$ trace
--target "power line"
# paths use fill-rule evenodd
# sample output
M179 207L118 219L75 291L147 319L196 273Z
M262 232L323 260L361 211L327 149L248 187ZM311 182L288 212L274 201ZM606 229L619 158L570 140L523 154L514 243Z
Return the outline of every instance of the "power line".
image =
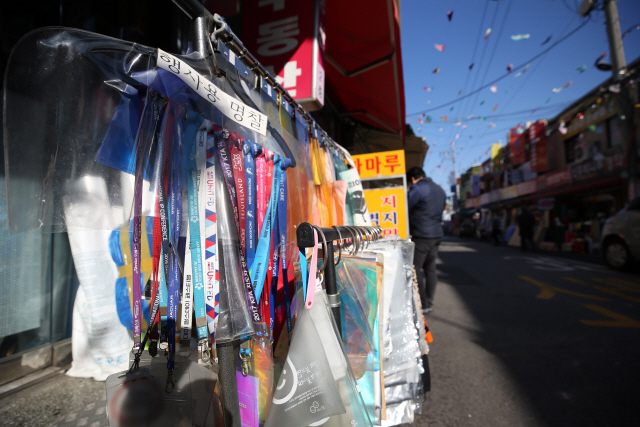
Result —
M407 117L411 117L416 116L438 110L438 109L452 105L477 93L510 76L510 73L506 73L474 91L473 91L454 100L429 109L407 115ZM512 71L517 71L523 68L528 64L544 55L584 27L590 21L584 20L581 24L565 36L551 45L546 49L513 69Z

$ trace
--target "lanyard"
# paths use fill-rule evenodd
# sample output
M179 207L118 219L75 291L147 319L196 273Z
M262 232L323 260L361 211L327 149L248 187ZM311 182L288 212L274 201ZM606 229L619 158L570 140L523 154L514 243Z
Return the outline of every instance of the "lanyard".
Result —
M260 300L267 271L271 242L271 233L272 225L274 221L277 208L277 196L281 171L280 166L280 156L276 153L274 157L274 162L277 167L274 168L274 177L272 181L272 185L271 196L260 235L256 252L256 257L253 264L250 269L251 273L251 280L256 293L256 298Z
M167 336L169 351L169 359L167 364L167 368L171 373L174 369L175 351L175 338L179 290L180 275L177 249L179 240L181 224L182 194L182 176L179 163L181 155L180 150L183 146L182 141L182 137L181 120L176 120L176 130L175 135L178 139L178 143L173 145L171 160L171 177L169 197L170 203L171 244L170 263L170 272L167 278L168 285L167 316ZM171 375L166 382L172 382Z
M199 340L206 340L208 335L207 330L207 321L205 307L205 301L202 262L202 252L200 234L200 212L198 204L198 181L196 159L197 150L196 137L199 128L204 118L193 112L187 112L187 126L185 132L185 141L183 157L186 163L185 168L188 172L187 182L189 225L189 231L191 247L192 279L193 283L195 312L197 335Z
M257 217L258 219L256 231L258 234L262 228L267 207L267 177L266 150L263 149L261 153L256 158L257 182L257 202L256 207L258 212Z
M183 272L182 297L182 311L181 316L180 341L186 341L190 340L191 332L192 317L194 293L193 290L193 273L192 262L191 239L190 230L192 227L189 222L187 225L187 232L185 250Z
M232 164L233 174L235 183L238 207L238 213L239 225L238 230L240 243L243 251L246 255L246 233L247 211L247 197L246 182L243 151L244 139L235 133L231 133L228 142L228 147Z
M299 255L300 263L300 267L302 274L303 296L306 296L307 290L307 267L306 254L304 250L300 250Z
M205 216L206 220L205 235L205 291L206 289L205 300L209 332L212 338L212 342L215 346L215 332L217 321L217 313L219 301L219 263L217 247L217 227L215 197L215 165L216 159L214 138L212 134L208 134L206 145L206 171Z
M290 167L291 163L290 159L282 158L280 165L282 172L280 179L280 187L278 201L278 226L279 234L280 254L282 269L282 275L286 312L287 329L290 335L292 331L291 310L290 305L291 301L289 297L289 289L287 267L287 234L288 230L287 223L287 195L288 190L286 169Z
M243 147L245 170L247 194L246 248L247 264L252 265L255 257L257 228L256 227L256 202L257 204L256 192L257 188L256 183L256 166L255 157L262 152L262 148L257 144L246 140Z
M230 134L226 129L216 133L216 149L217 158L220 164L233 207L234 211L234 215L236 222L236 227L239 228L238 209L235 188L233 184L233 174L231 166L229 162L229 154L224 140L229 138ZM240 266L247 299L252 317L254 323L260 323L261 319L258 307L258 300L256 299L249 275L245 257L241 248L239 246L238 250L239 254Z

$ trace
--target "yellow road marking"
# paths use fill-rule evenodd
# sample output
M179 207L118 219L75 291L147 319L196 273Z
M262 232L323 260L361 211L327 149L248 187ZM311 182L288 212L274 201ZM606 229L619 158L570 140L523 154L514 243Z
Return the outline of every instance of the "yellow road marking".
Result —
M611 327L634 328L640 328L640 322L597 305L593 304L587 304L583 307L599 313L614 320L580 320L581 323L591 326L607 326Z
M607 284L608 285L613 286L625 291L636 292L640 293L640 287L634 283L619 279L610 278L606 279L596 278L592 278L592 280Z
M604 287L590 284L579 279L571 277L564 277L564 279L569 281L583 285L600 291L606 293L626 299L630 301L640 303L640 298L630 296L620 293L619 291ZM597 280L596 278L592 280Z
M550 299L555 296L556 293L563 293L580 297L594 300L603 301L611 301L611 299L585 294L556 287L540 282L530 277L526 276L519 276L520 278L533 284L541 288L541 292L535 297L541 299Z

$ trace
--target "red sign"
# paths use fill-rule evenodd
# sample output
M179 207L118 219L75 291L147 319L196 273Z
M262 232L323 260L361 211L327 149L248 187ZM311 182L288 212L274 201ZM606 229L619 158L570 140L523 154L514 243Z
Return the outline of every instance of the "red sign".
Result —
M511 129L510 134L510 161L511 165L517 165L525 163L526 159L525 152L525 147L524 128L521 126L517 126Z
M244 0L243 26L242 39L247 48L290 94L296 100L306 109L312 111L321 108L324 103L324 70L322 58L326 42L326 38L324 30L325 0L306 1L294 0Z
M544 175L545 183L546 188L558 186L565 184L571 183L571 173L569 167L564 168Z
M542 120L531 125L528 130L528 135L530 143L531 163L531 172L542 172L548 170L548 155L546 135L546 123Z

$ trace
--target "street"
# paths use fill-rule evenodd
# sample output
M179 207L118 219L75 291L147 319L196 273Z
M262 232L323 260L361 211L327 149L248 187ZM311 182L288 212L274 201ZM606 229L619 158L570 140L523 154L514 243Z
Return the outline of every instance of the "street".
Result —
M432 382L423 414L416 417L417 426L640 426L640 412L636 409L640 376L640 276L636 273L617 273L603 266L537 254L525 253L511 247L497 247L479 241L445 238L440 249L438 264L439 281L434 308L427 321L434 338L429 354Z

